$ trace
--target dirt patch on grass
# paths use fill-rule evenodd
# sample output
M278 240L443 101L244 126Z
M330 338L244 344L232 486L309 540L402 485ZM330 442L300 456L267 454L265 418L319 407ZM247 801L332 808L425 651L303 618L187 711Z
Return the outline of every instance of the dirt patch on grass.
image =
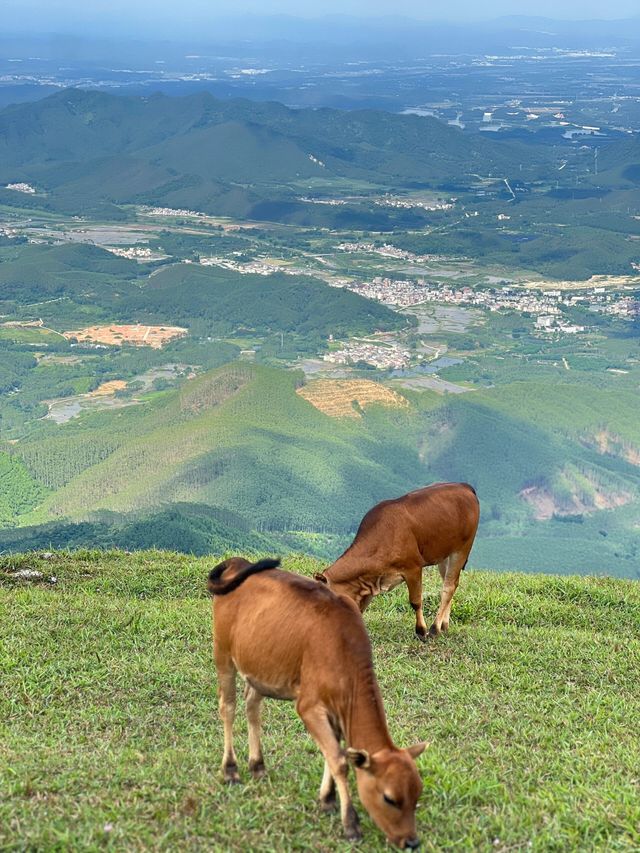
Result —
M126 344L156 348L160 348L171 340L185 336L187 332L186 328L175 326L151 326L136 324L134 325L116 325L94 326L65 332L64 337L70 340L74 339L80 342L100 343L115 346Z
M114 395L117 391L125 389L127 386L127 382L123 380L112 380L103 383L95 389L86 395L90 397L102 397Z
M320 411L331 417L361 417L361 410L372 404L377 404L397 408L408 407L408 402L404 397L380 383L369 380L313 380L296 392Z

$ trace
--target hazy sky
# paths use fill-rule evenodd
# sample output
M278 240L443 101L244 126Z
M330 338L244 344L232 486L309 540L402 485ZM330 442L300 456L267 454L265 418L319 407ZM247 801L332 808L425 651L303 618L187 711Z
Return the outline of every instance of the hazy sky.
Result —
M53 25L60 31L69 25L74 29L85 24L104 22L126 24L127 20L137 24L146 18L152 29L171 20L184 24L190 17L196 21L213 20L218 15L257 14L288 14L304 17L338 14L363 16L400 15L423 19L454 20L473 20L519 14L574 19L599 18L622 18L640 15L640 0L512 0L403 0L269 0L142 0L0 0L4 31L12 28L42 30Z

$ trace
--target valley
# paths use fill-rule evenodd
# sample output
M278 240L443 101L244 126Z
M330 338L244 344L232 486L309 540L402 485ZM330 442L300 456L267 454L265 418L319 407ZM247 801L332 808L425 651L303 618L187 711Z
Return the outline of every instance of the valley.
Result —
M599 180L583 169L586 151L561 152L541 144L521 169L521 144L476 139L429 118L380 114L295 114L281 106L217 101L209 96L140 100L74 90L0 112L4 148L0 184L26 184L36 191L0 190L0 549L8 551L49 546L170 547L205 555L222 541L244 543L254 537L265 549L307 551L326 559L341 551L370 505L435 480L467 480L478 488L484 513L472 562L477 567L638 576L640 317L637 191L620 170L620 156L633 163L636 149L602 151ZM66 146L72 126L75 163L45 162L38 147L18 145L22 121L37 121ZM480 179L466 160L471 155L487 171L512 178ZM230 139L240 148L239 160L215 158ZM372 161L361 135L373 135L379 148ZM178 145L189 148L188 170L176 155ZM149 144L161 122L167 131L162 143ZM444 180L451 169L458 171L454 188Z

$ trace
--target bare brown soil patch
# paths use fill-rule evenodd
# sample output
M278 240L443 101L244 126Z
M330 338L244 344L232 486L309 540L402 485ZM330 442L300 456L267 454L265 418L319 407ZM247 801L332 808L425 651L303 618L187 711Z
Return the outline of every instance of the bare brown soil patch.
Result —
M407 400L399 394L380 383L369 380L336 380L322 379L312 381L300 388L297 393L320 411L331 417L362 417L359 409L363 409L372 404L377 404L397 408L409 406Z
M596 447L599 453L603 455L612 455L623 459L633 465L640 466L640 448L636 447L619 436L604 428L595 434L594 438Z
M101 397L114 395L117 391L122 390L127 387L127 382L123 380L112 380L103 383L87 395L90 397Z
M577 482L571 483L571 473L565 472L565 482L571 486L570 494L564 493L561 498L554 492L553 488L545 485L538 485L525 488L520 492L520 497L533 508L535 520L544 521L556 517L565 517L581 515L589 515L600 510L614 509L626 505L634 499L634 495L625 489L606 486L598 482L595 476L584 474L585 481L581 484Z
M65 332L64 337L68 339L75 339L81 342L101 343L116 346L124 344L129 344L137 346L149 346L153 348L160 348L171 340L187 335L187 329L176 326L150 326L137 324L133 325L116 325L94 326Z

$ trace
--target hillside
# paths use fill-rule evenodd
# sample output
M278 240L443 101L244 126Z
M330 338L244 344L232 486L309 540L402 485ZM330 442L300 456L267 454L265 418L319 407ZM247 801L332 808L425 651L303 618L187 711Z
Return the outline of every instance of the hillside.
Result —
M339 553L367 510L379 501L437 481L460 480L473 483L481 499L482 520L472 559L477 567L506 570L600 573L632 578L638 577L637 502L640 489L636 395L563 383L514 382L453 398L412 392L370 381L317 380L304 384L303 374L235 361L189 380L180 387L150 394L137 405L91 413L57 427L40 426L0 453L0 481L6 485L0 516L12 528L0 531L0 550L11 551L68 543L78 546L164 547L206 554L223 539L243 545L253 535L268 533L278 548L302 547L328 557Z
M630 138L616 142L605 149L603 160L601 178L605 185L630 185L636 188L640 182L640 142L636 133Z
M345 289L333 288L318 280L306 277L276 274L266 276L241 274L233 271L187 264L164 267L148 279L144 286L124 299L118 308L123 314L156 319L171 317L173 321L224 331L246 328L261 331L294 332L303 336L311 334L326 337L330 332L363 334L369 331L400 328L411 323L385 306L362 297Z
M122 258L95 246L81 244L41 245L21 245L0 251L0 302L5 300L26 303L64 295L91 304L97 301L104 302L115 299L127 280L134 280L139 274L139 267L135 262Z
M156 95L148 98L113 96L106 93L64 90L37 102L15 105L0 112L0 184L26 180L42 193L31 201L58 210L81 210L106 204L152 203L255 218L272 218L277 205L284 200L294 201L310 180L329 184L336 180L366 181L375 186L437 185L474 172L517 173L523 178L544 175L551 158L541 152L534 167L525 150L511 144L490 142L479 136L471 137L434 119L372 111L291 110L277 103L258 103L242 100L220 101L205 93L179 98ZM11 191L0 191L0 200L11 204ZM305 207L279 208L282 214L293 213Z
M185 263L171 263L151 270L96 246L76 243L52 245L21 244L0 250L0 310L24 312L29 319L40 319L41 311L53 311L52 320L64 329L84 326L88 317L126 323L141 322L188 326L203 334L233 332L240 328L259 332L294 332L299 336L326 337L330 334L362 334L411 326L413 318L400 316L385 306L342 288L331 287L321 280L307 276L276 273L269 275L245 274L229 269Z
M204 375L176 391L166 392L145 407L125 409L68 424L62 433L46 437L37 435L13 448L37 480L56 490L43 503L39 518L82 517L89 511L100 509L121 512L157 507L162 502L186 500L222 506L252 520L259 529L346 531L378 498L386 487L401 493L408 482L419 484L412 471L416 453L408 455L404 437L364 430L349 421L337 424L295 393L300 374L235 363Z
M139 849L343 850L339 819L320 815L316 799L323 763L289 703L264 702L264 722L268 781L227 788L220 781L222 733L217 713L209 609L203 583L215 557L200 560L159 551L135 553L86 551L40 558L34 554L0 560L0 716L5 725L0 753L0 847L11 849L19 830L21 843L33 849L105 847ZM636 851L640 845L637 780L640 752L634 721L640 713L640 589L637 584L612 579L488 574L468 570L454 601L450 634L422 646L412 635L412 616L403 587L375 601L365 615L392 735L401 746L423 738L431 743L418 764L425 786L416 817L424 850L464 849L480 851ZM237 730L240 770L246 780L246 727L240 702ZM387 850L379 831L365 817L363 825L366 850ZM56 584L19 580L14 572L27 569L57 577ZM304 557L290 557L286 568L310 574L320 565ZM437 586L433 573L426 578L426 609L436 608Z
M126 513L102 512L98 511L91 513L83 520L64 520L19 528L0 529L0 552L15 552L19 548L31 550L58 548L72 549L89 548L136 550L148 548L171 548L199 556L226 549L241 550L260 548L279 552L288 549L284 541L254 530L250 522L238 514L209 505L180 502L169 505L165 504L155 510ZM2 462L0 458L0 483L7 486L3 479ZM27 492L25 506L32 496ZM5 520L0 513L0 521Z

